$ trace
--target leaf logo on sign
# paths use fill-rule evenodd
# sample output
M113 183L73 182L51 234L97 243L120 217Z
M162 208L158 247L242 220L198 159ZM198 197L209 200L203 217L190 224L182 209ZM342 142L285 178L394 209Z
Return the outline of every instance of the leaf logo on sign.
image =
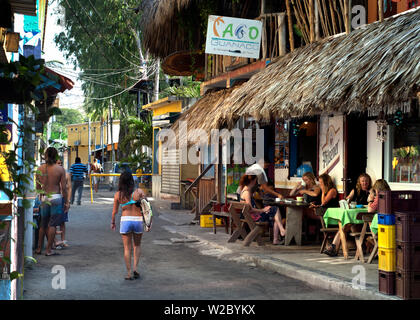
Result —
M217 30L216 25L217 27L220 23L221 21L224 24L225 23L223 19L221 18L223 17L218 17L214 22L213 27L213 31L214 33L217 37L221 37L220 36Z

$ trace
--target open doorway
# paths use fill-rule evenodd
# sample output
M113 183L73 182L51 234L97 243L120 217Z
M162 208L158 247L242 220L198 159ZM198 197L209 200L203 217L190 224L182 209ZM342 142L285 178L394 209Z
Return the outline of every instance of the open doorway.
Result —
M366 172L367 160L367 117L363 114L351 114L346 116L345 149L345 157L344 180L345 178L344 189L346 197L356 185L358 176L361 174Z

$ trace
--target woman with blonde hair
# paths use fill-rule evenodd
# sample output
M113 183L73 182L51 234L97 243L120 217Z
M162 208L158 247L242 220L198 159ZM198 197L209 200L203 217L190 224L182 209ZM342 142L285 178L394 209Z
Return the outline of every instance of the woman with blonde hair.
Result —
M352 190L346 199L348 201L354 201L358 204L368 205L368 197L370 193L372 187L372 183L371 178L368 174L364 173L358 177L357 182L355 189Z
M298 194L303 195L306 203L320 204L321 198L321 189L316 183L316 178L312 172L307 172L302 175L302 181L293 188L290 193L290 196L294 196Z

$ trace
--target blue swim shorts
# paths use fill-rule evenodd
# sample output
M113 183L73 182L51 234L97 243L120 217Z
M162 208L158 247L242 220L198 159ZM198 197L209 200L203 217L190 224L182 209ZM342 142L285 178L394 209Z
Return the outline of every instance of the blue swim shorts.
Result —
M41 226L44 228L51 227L55 227L61 225L63 221L64 215L63 213L62 198L60 197L61 198L51 199L48 200L49 204L45 203L45 202L41 204L40 208L41 220Z
M136 216L123 216L121 217L120 228L120 234L125 234L133 232L134 233L138 234L142 234L143 232L143 222L142 217Z

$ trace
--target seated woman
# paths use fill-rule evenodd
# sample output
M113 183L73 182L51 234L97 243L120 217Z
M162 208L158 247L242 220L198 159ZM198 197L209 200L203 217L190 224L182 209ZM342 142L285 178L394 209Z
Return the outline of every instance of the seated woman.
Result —
M378 208L379 200L379 196L378 198L379 191L391 191L391 190L387 182L383 179L378 179L373 186L368 198L368 212L377 212Z
M358 204L368 205L368 197L372 187L371 177L368 174L364 173L359 176L357 180L356 188L352 190L346 199L348 202L353 201L354 201Z
M241 192L240 196L242 201L246 202L251 208L250 212L252 219L256 222L269 222L273 229L273 244L277 245L282 243L279 239L279 233L284 238L286 231L284 227L281 222L281 218L280 213L278 208L276 207L267 206L262 209L257 209L255 201L252 196L257 182L257 176L253 175L243 175L240 180L240 184Z
M299 195L303 195L305 202L309 204L313 203L318 206L321 202L321 189L316 183L314 174L311 172L306 172L302 177L302 181L296 187L291 190L290 195L291 196Z
M320 187L321 191L321 201L320 205L315 204L311 204L311 207L319 207L326 208L335 207L339 207L339 197L337 189L331 178L328 174L322 174L319 178Z

